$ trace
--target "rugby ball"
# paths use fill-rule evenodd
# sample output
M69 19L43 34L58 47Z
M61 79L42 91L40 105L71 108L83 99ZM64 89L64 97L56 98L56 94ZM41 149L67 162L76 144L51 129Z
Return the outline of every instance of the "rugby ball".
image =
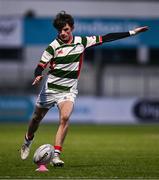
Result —
M33 156L33 162L38 165L45 165L49 163L53 157L54 153L54 149L52 145L50 144L43 144L45 145L41 145L38 149L37 148Z

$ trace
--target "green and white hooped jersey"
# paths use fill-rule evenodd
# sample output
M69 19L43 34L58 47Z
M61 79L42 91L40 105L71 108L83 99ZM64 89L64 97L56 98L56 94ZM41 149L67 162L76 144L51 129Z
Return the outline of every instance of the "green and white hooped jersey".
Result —
M50 64L50 69L48 77L45 86L45 90L59 92L72 92L77 93L77 85L82 63L83 53L86 48L102 43L102 37L100 36L94 36L86 37L74 36L72 41L69 45L64 43L59 39L58 38L53 41L46 49L43 54L40 61L40 66L41 64L44 68L49 62Z

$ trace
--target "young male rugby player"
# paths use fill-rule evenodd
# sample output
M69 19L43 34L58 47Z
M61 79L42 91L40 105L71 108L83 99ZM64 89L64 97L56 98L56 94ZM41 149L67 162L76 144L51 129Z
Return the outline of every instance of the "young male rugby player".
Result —
M79 77L82 63L82 59L84 51L89 47L128 37L132 36L137 34L148 30L148 26L140 27L136 28L127 32L110 33L105 35L91 36L87 36L83 37L79 36L75 36L72 34L74 27L74 20L72 16L63 11L58 14L54 20L53 25L57 30L58 34L56 39L54 39L44 51L40 60L35 70L35 78L32 85L38 85L43 77L42 73L48 64L50 69L47 78L39 95L36 104L34 112L27 131L25 137L24 142L21 149L21 157L23 160L27 158L29 154L29 152L35 133L38 128L39 124L46 114L50 108L51 108L56 104L58 108L59 112L59 124L55 138L54 145L54 156L52 160L52 164L56 166L61 166L65 163L60 159L60 155L62 148L67 132L69 124L69 119L73 109L75 99L78 92L77 87Z

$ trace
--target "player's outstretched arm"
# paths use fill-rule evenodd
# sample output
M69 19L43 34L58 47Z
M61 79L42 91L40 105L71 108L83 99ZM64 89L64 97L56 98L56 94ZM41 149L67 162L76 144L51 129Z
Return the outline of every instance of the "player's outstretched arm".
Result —
M103 36L102 37L102 41L103 43L108 42L109 42L125 38L130 36L135 35L139 33L144 32L148 30L148 26L142 26L144 27L139 27L134 29L127 32L122 32L110 33Z

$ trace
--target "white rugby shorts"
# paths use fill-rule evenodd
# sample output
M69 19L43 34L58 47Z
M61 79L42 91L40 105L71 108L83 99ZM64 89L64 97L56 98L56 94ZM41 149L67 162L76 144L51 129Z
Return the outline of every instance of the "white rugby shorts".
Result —
M74 103L76 96L76 94L71 92L65 92L59 93L55 92L57 93L54 92L50 93L52 92L47 93L49 92L45 93L47 92L41 92L38 97L36 103L36 104L38 107L50 109L52 107L56 104L58 105L60 103L64 101L70 101Z

